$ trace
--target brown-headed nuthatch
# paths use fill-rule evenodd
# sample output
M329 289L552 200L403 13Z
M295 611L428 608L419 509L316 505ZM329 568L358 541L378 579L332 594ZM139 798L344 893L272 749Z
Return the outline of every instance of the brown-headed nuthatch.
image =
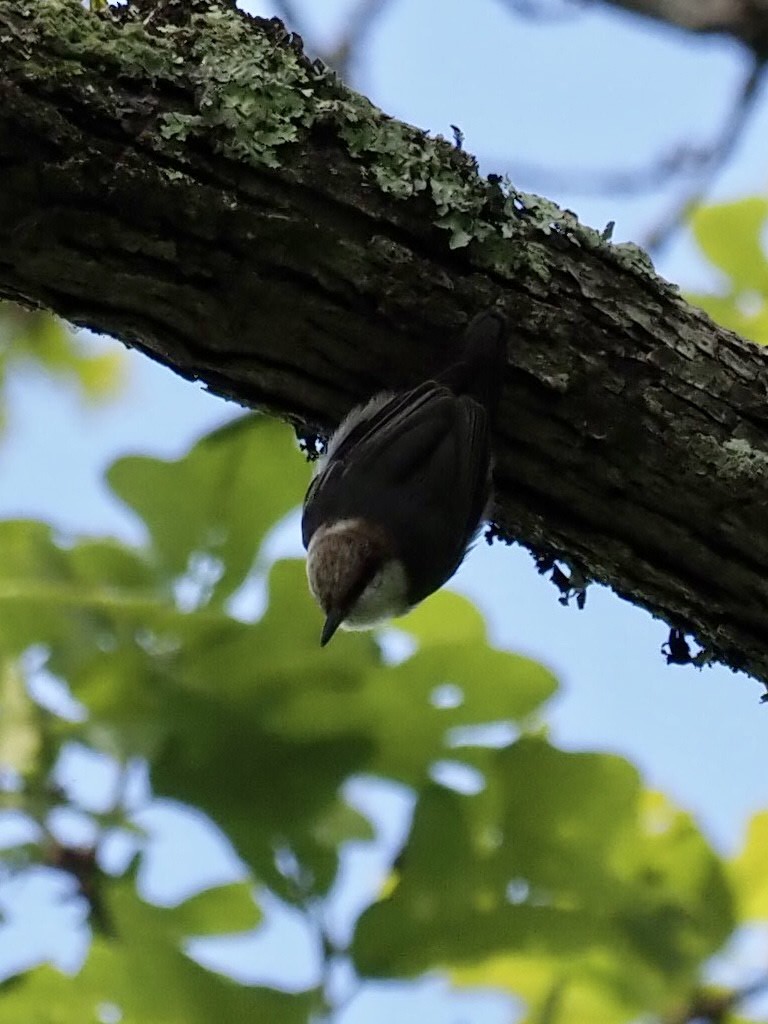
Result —
M351 411L336 430L311 482L304 503L302 523L309 586L326 616L320 643L325 646L339 626L362 630L405 612L442 586L458 569L491 501L491 428L499 398L506 359L506 319L494 308L476 316L465 329L463 358L433 379L403 393L382 392Z

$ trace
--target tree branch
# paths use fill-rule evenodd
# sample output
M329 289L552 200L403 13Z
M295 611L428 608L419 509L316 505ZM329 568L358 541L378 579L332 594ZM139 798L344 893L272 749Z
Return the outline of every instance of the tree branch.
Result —
M332 48L322 54L324 60L344 78L349 78L352 64L358 55L366 37L370 32L377 18L381 17L390 0L357 0L356 6L350 11L344 30Z
M743 0L601 0L602 4L618 7L674 27L701 34L719 34L728 35L740 41L750 49L760 61L768 58L768 8L762 0L747 2ZM577 3L581 0L571 0Z
M494 302L504 307L514 328L497 445L498 521L506 532L537 551L558 554L634 602L695 635L725 662L768 681L768 405L768 354L716 326L655 274L635 246L615 246L552 204L479 178L473 157L385 116L321 65L310 63L279 23L250 18L215 0L144 0L96 17L74 0L0 0L0 296L55 310L75 323L106 331L223 395L276 412L295 424L326 429L376 388L409 384L445 364L468 316Z
M765 62L756 60L751 66L724 122L719 136L708 150L702 151L699 175L694 183L677 202L674 209L647 233L643 241L647 249L657 254L704 200L713 183L741 139L764 77Z
M569 10L572 15L577 15L591 6L601 5L615 7L690 33L729 35L747 46L760 61L768 58L768 8L763 0L500 0L504 5L516 14L529 18L543 20L566 16Z
M680 141L645 165L620 169L589 169L574 167L550 167L517 161L506 164L510 177L537 182L539 187L555 191L605 196L628 196L659 190L677 178L683 177L692 181L682 201L678 200L674 216L667 216L649 234L644 246L652 250L667 241L670 233L683 225L685 213L702 201L717 175L730 158L743 135L765 75L765 64L753 61L724 118L715 138L709 142Z

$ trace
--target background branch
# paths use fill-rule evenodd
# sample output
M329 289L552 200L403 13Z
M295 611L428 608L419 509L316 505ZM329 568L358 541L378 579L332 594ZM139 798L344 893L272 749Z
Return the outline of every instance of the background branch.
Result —
M680 141L674 148L662 154L643 167L612 169L557 168L517 161L509 165L506 172L513 181L536 181L539 188L556 192L566 191L588 195L623 197L661 189L676 178L694 176L696 180L694 187L678 205L686 210L700 203L738 144L751 115L763 81L765 64L753 62L714 140L707 144ZM670 233L681 226L681 215L674 220L667 217L649 233L645 247L653 248L656 237L660 236L659 246L668 240ZM503 165L503 158L497 158L494 163Z
M658 253L704 200L719 173L732 154L742 136L762 84L766 64L762 61L755 61L745 79L725 120L719 137L709 148L700 153L699 162L700 172L695 183L677 202L673 210L648 232L643 240L643 246L653 253Z
M357 57L376 21L389 4L389 0L359 0L350 13L344 32L333 47L323 53L323 59L346 79L350 77L352 64Z

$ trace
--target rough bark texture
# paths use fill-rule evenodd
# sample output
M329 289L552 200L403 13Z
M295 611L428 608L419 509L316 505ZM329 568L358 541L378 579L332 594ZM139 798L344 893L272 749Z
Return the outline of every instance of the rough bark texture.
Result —
M413 382L448 359L462 324L479 308L497 301L513 323L497 458L498 522L508 534L538 551L557 553L630 600L694 634L720 659L768 681L767 352L720 329L657 276L634 246L614 246L553 205L479 178L471 156L385 116L302 56L300 42L285 35L280 25L246 18L214 0L133 4L127 15L90 15L74 0L0 0L0 294L23 303L47 306L76 323L112 334L216 391L322 431L377 388Z
M685 30L705 34L719 34L730 35L743 43L764 61L768 56L768 0L603 0L603 2L628 10Z

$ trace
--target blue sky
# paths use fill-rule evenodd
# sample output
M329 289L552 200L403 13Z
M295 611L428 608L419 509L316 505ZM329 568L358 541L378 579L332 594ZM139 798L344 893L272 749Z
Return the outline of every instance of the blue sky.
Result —
M456 123L487 173L522 165L603 170L643 166L683 141L702 142L716 134L747 68L739 48L726 40L696 39L596 5L581 14L554 22L531 22L514 17L497 0L392 0L356 69L356 85L389 113L446 137ZM554 587L538 575L525 551L480 544L453 582L485 612L493 639L500 645L524 652L553 667L563 684L551 716L554 739L567 747L617 751L637 762L647 781L690 810L721 850L735 850L750 814L768 805L768 777L764 771L768 709L759 706L760 686L726 670L667 667L658 650L668 634L664 625L605 591L591 588L584 612L559 606ZM122 397L109 407L84 409L72 393L32 372L18 375L10 389L9 434L0 447L0 515L41 517L70 532L114 533L136 540L138 527L110 497L99 475L115 457L132 451L177 457L191 441L238 410L132 352L127 358L128 384ZM407 996L379 990L352 1005L342 1024L391 1019L500 1024L508 1019L508 1003L491 998L458 1005L433 978ZM170 852L182 833L197 845L196 869L202 881L234 870L223 848L196 823L166 810L153 825L158 837L143 879L149 893L168 891ZM617 239L639 239L671 204L675 190L630 199L587 197L549 190L549 195L596 227L615 219ZM768 163L767 100L761 96L747 132L712 194L721 198L764 192ZM33 924L45 912L29 882L23 891L0 886L0 904L11 908L10 924L0 927L0 963L21 962L41 952ZM397 837L402 798L377 795L385 843L371 862L352 854L346 899L350 907L373 879ZM717 281L682 234L657 263L661 274L691 289ZM286 944L302 942L295 921L282 920L248 953L278 982ZM298 5L319 38L330 39L346 4L306 0ZM301 552L294 523L275 542L280 553ZM44 942L50 952L64 933L61 920ZM88 786L90 768L75 761L70 770ZM244 5L256 13L274 13L267 2ZM742 952L747 964L762 947L752 944ZM543 191L532 178L515 182L525 189ZM35 908L23 923L14 909Z

